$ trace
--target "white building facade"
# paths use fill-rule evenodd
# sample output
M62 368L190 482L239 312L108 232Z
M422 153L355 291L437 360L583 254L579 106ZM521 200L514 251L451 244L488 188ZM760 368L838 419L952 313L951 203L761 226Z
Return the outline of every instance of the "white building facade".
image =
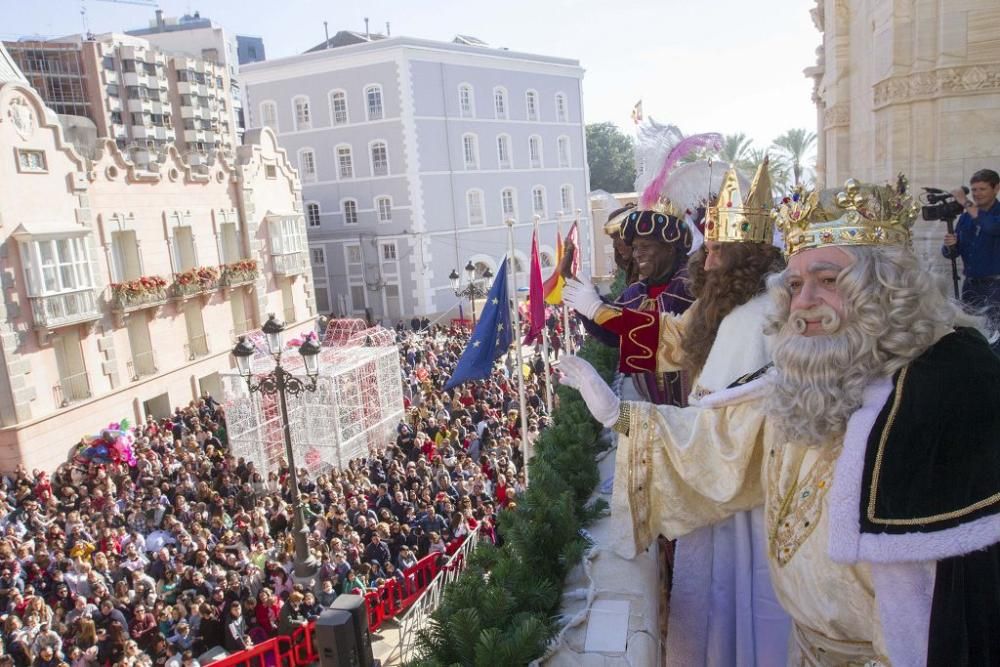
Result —
M584 260L589 259L588 178L581 96L583 70L576 61L456 43L394 37L253 64L242 67L248 127L270 126L300 173L318 312L368 316L389 323L411 315L458 314L459 303L448 277L472 262L480 276L487 268L495 274L507 250L507 219L514 219L518 285L526 286L533 217L539 216L543 263L552 264L560 216L565 235L571 220L579 216Z

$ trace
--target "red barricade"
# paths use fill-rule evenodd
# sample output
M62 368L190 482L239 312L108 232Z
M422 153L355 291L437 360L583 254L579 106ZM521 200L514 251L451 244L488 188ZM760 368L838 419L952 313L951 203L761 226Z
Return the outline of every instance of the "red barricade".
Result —
M367 592L364 596L370 631L377 631L384 621L399 615L409 607L429 585L441 569L440 563L441 555L435 553L425 557L403 572L403 584L392 578L376 590ZM315 622L313 621L295 630L291 635L275 637L259 644L211 663L213 667L304 667L318 661L318 655L313 641ZM447 554L452 555L466 539L461 538L448 545ZM460 567L462 557L454 559L453 567Z

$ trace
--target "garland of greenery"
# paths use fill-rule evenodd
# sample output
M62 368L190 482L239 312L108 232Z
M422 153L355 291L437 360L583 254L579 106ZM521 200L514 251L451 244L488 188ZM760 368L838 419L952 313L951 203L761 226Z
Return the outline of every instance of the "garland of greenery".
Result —
M587 502L600 477L595 459L601 426L592 418L577 390L558 386L558 407L553 410L553 423L536 439L534 456L529 464L529 485L513 511L500 512L498 533L504 538L501 547L480 543L465 571L445 589L440 607L433 613L427 627L417 632L418 657L411 667L524 665L543 654L547 644L559 629L558 613L565 576L586 552L587 545L580 535L579 529L602 514L608 505L602 501L588 507ZM590 340L579 352L610 382L617 360L617 352Z

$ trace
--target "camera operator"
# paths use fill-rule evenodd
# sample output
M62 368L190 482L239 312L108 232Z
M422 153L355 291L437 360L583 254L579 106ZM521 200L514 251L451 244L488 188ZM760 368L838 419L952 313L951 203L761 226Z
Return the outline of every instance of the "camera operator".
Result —
M962 301L978 308L985 308L993 326L1000 322L1000 203L996 200L1000 191L1000 176L995 170L983 169L974 173L970 179L971 201L967 199L965 193L961 188L953 191L954 198L967 209L958 219L955 234L945 234L942 254L950 259L960 256L963 263L965 278L962 289Z

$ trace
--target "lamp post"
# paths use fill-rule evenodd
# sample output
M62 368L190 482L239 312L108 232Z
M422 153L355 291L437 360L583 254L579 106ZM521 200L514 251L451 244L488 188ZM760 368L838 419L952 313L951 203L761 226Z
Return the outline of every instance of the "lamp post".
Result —
M474 329L476 324L475 304L476 298L485 298L488 293L488 289L475 281L475 267L470 260L464 268L467 276L467 285L463 288L459 289L460 281L459 274L453 269L449 275L449 279L456 297L465 298L469 298L472 311L472 324ZM482 277L487 280L493 277L492 271L487 267L484 271Z
M305 369L307 381L295 376L281 365L283 323L276 320L274 314L269 314L268 319L262 327L268 350L275 360L275 368L254 382L251 363L257 349L244 336L240 336L232 352L235 358L239 374L244 378L251 393L258 393L278 397L282 424L282 431L289 471L289 480L294 509L293 516L295 551L294 573L297 578L310 578L316 570L309 553L306 524L298 485L297 472L292 445L286 395L298 395L304 391L315 392L317 388L320 346L311 335L298 347Z

